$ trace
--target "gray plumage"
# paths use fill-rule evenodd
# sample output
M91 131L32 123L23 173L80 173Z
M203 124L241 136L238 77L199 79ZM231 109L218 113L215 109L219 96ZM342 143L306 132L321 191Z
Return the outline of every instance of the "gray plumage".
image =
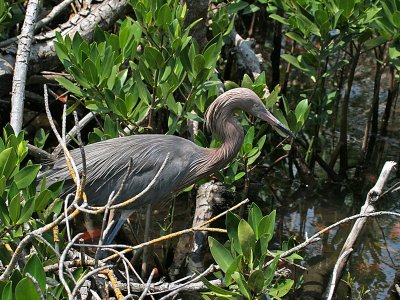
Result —
M136 135L112 139L85 146L87 183L85 187L85 191L89 204L93 206L105 206L112 191L116 192L120 187L131 160L132 164L126 183L115 204L122 202L134 196L144 190L155 176L169 153L169 158L158 179L149 191L129 206L121 208L114 216L115 225L105 239L106 244L111 242L126 219L136 208L168 199L174 194L194 183L198 180L222 168L236 156L242 144L244 135L242 127L234 116L234 110L241 109L269 123L287 134L292 135L265 107L257 95L249 89L237 88L228 91L221 95L210 105L205 116L206 126L222 140L221 148L210 149L199 147L190 141L180 137L156 134L142 135ZM63 180L67 181L63 190L73 189L73 184L66 166L65 159L61 158L55 164L52 169L45 173L49 184ZM80 173L82 170L82 162L80 150L76 149L70 152Z

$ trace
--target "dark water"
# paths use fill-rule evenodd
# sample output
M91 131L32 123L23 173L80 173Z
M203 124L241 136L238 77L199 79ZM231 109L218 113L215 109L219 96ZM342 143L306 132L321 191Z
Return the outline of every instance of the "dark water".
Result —
M388 299L391 287L395 279L396 271L400 266L400 220L386 216L369 220L358 240L342 279L350 282L346 284L342 282L338 292L338 299L358 299L358 292L365 290L370 290L362 299ZM359 212L352 204L355 200L353 192L347 189L342 190L336 186L330 186L315 191L303 187L285 200L290 200L290 205L284 205L279 210L277 222L277 234L282 241L294 236L298 242L304 241L306 234L309 236L346 217ZM346 223L321 236L321 241L309 245L302 254L304 258L303 266L307 267L308 271L295 270L296 277L303 276L303 289L297 293L301 300L308 293L321 291L325 289L342 246L350 231L352 223ZM388 196L380 200L385 203L378 208L398 212L399 197ZM351 279L348 281L348 273Z
M319 184L315 187L307 187L288 182L286 186L282 184L282 179L277 182L265 182L270 187L260 190L258 198L269 199L278 207L277 234L282 241L293 235L300 242L304 241L306 234L310 236L329 225L349 216L359 213L368 191L374 185L385 162L391 160L398 162L400 157L399 108L395 107L389 124L387 137L378 136L375 149L362 180L356 184L348 183L340 185L326 184ZM369 220L357 242L339 286L336 299L399 299L392 296L393 284L400 280L400 220L395 217L385 216ZM303 265L309 269L306 273L295 269L295 275L303 280L302 289L297 292L299 299L304 299L308 293L318 300L318 294L328 286L328 280L343 244L347 237L353 223L347 223L322 236L319 242L309 245L303 253L305 259ZM367 115L372 95L373 84L367 73L371 76L371 68L367 67L360 70L353 90L349 118L349 164L355 164L358 160ZM400 192L384 196L376 206L377 210L388 210L400 213ZM323 135L325 139L325 150L328 158L338 137L338 132L328 132ZM384 73L380 98L379 116L382 116L387 93ZM281 186L271 196L271 185ZM389 186L400 180L392 176ZM349 178L354 173L354 169L349 171Z

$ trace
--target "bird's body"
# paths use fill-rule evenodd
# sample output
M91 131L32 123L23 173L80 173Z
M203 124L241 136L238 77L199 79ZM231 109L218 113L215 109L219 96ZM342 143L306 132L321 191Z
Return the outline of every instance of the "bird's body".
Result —
M168 155L165 167L156 181L147 192L127 207L120 208L118 212L114 214L114 227L107 236L105 244L110 243L117 233L125 220L137 208L168 199L175 193L189 186L198 180L222 168L237 155L243 142L243 129L234 116L234 110L241 109L277 127L286 133L291 134L265 107L257 95L249 89L237 88L224 93L215 100L209 107L205 117L206 126L221 139L222 143L221 147L213 149L202 148L190 141L179 137L156 134L142 135L137 135L112 139L85 146L87 183L85 187L88 203L93 206L104 206L107 202L111 193L116 193L121 186L131 161L131 169L122 190L114 204L120 203L133 197L144 190L154 178ZM67 168L64 157L56 162L53 168L45 173L48 184L62 180L66 181L64 191L71 190L74 186ZM81 153L79 149L70 151L80 173L83 169Z
M104 206L107 202L111 193L116 193L121 185L124 176L129 176L114 204L127 200L144 190L150 183L168 155L166 164L159 176L149 191L126 208L135 208L170 198L172 194L181 190L195 182L197 177L193 176L197 167L204 162L204 157L212 154L213 150L200 147L188 140L180 137L155 134L136 135L107 140L85 146L87 184L85 186L85 192L91 206ZM72 188L73 184L64 159L57 161L51 171L50 182L66 180L65 190ZM70 151L78 170L82 172L82 157L79 149ZM210 168L205 168L200 176L209 174ZM129 174L125 174L129 168L130 160L132 164Z

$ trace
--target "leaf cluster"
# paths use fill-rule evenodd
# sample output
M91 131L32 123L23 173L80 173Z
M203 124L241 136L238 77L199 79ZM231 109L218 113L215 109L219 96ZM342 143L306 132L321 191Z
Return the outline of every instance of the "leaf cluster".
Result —
M221 269L223 273L226 289L213 286L206 279L202 279L212 291L205 296L216 296L222 298L241 298L242 296L248 299L264 299L267 295L275 299L279 299L289 292L293 284L293 280L274 277L278 267L280 251L269 251L268 248L274 233L276 211L272 211L269 215L264 216L258 206L253 203L250 208L247 221L230 212L227 214L226 223L229 240L223 245L213 237L209 237L209 244L212 256ZM287 259L294 260L302 259L299 255L295 254Z

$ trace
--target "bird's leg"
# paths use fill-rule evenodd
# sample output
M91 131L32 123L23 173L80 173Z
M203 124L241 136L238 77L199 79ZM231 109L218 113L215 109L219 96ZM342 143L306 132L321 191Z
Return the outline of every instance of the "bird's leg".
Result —
M122 226L126 220L126 218L122 217L122 215L117 218L119 219L114 218L108 225L105 231L104 238L104 245L108 245L111 244L118 233Z
M110 245L113 241L120 230L122 226L126 220L131 214L133 210L118 211L117 213L115 210L111 210L110 213L109 217L109 221L106 228L102 234L102 243L99 244L102 245ZM99 256L100 260L106 257L106 253L105 251L101 251Z
M147 242L149 239L149 232L151 216L151 204L149 204L147 205L146 214L145 224L144 235L144 242ZM146 247L143 248L142 264L142 268L141 273L143 279L146 275L148 270L147 269L147 260L148 248Z

